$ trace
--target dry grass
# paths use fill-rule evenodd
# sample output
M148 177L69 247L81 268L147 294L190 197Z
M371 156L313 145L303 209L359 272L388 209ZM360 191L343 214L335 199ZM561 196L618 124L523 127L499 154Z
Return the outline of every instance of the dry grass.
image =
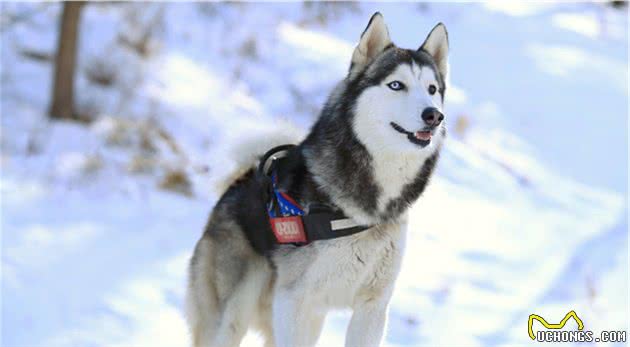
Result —
M96 173L103 168L104 164L102 156L98 154L94 154L89 156L85 158L85 160L83 164L83 173L86 175L91 175Z
M250 59L255 60L259 59L259 56L258 45L255 37L252 36L245 40L240 46L238 50L239 55Z
M180 194L189 197L193 196L192 188L192 184L188 176L184 171L180 170L171 170L166 172L165 176L161 180L158 185L159 188L165 190Z
M456 120L453 129L453 133L454 131L455 135L462 139L464 138L467 132L470 127L470 118L463 114L458 116Z
M123 119L113 119L113 125L111 129L106 133L106 139L105 137L106 144L111 146L126 147L131 146L132 142L131 132L133 131L133 125L130 121Z
M101 58L95 58L88 64L84 70L85 76L87 80L96 85L107 87L111 87L117 80L117 68L110 63Z
M327 24L329 21L338 19L344 16L345 14L355 12L360 9L357 3L344 1L334 2L325 2L305 1L303 4L307 18L312 18L314 19L304 20L299 24L308 25L316 23L323 25Z
M86 124L89 124L96 120L101 112L101 107L97 100L91 99L82 99L77 102L73 116L71 120Z
M142 4L129 4L129 10L126 14L125 19L125 30L118 33L117 42L143 58L148 58L158 49L158 38L164 33L164 9L162 6L149 17L146 17L146 10Z
M133 174L149 174L155 172L157 167L157 163L156 159L152 156L148 156L140 154L135 154L131 159L127 167L128 171Z
M48 63L54 61L54 55L51 53L37 50L29 48L22 48L20 49L19 50L19 54L26 58L37 62Z

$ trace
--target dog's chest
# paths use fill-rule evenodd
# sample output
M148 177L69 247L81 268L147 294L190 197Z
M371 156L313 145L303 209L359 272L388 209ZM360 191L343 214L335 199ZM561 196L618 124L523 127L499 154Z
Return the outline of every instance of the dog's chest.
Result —
M421 168L428 156L423 154L415 153L413 154L385 156L376 157L373 161L373 172L375 181L380 187L380 194L378 198L377 205L380 212L384 211L390 201L399 197L402 193L404 186L412 182L420 172Z
M370 231L347 237L320 242L316 242L306 247L278 254L274 259L278 272L278 286L304 292L300 296L308 298L319 304L331 307L345 307L352 306L357 296L369 296L372 292L377 293L393 285L399 270L401 260L404 249L404 228L399 224L389 226L377 231Z

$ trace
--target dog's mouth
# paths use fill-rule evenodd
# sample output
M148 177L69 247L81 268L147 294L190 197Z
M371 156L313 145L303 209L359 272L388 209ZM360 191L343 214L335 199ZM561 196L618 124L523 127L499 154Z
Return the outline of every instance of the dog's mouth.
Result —
M413 143L422 147L424 147L430 144L432 135L432 130L423 129L415 132L408 131L399 125L394 122L389 122L393 129L402 134L407 135L408 140Z

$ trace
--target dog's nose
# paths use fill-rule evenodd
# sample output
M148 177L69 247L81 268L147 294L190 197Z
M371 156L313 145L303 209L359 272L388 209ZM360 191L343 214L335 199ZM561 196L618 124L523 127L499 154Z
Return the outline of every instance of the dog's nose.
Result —
M444 118L444 116L438 109L433 107L428 107L430 108L427 108L423 111L421 116L424 121L428 126L435 127L439 125Z

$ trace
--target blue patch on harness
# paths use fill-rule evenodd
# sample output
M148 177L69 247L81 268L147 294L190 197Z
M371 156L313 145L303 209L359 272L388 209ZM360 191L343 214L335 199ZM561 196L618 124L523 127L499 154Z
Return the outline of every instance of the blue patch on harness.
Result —
M277 187L277 176L275 170L272 174L272 185L273 193L275 197L268 205L268 212L270 217L274 218L278 217L297 216L303 216L305 213L298 203L296 202L290 197L285 193L279 191ZM274 200L277 202L279 211L280 216L276 211L274 204Z

